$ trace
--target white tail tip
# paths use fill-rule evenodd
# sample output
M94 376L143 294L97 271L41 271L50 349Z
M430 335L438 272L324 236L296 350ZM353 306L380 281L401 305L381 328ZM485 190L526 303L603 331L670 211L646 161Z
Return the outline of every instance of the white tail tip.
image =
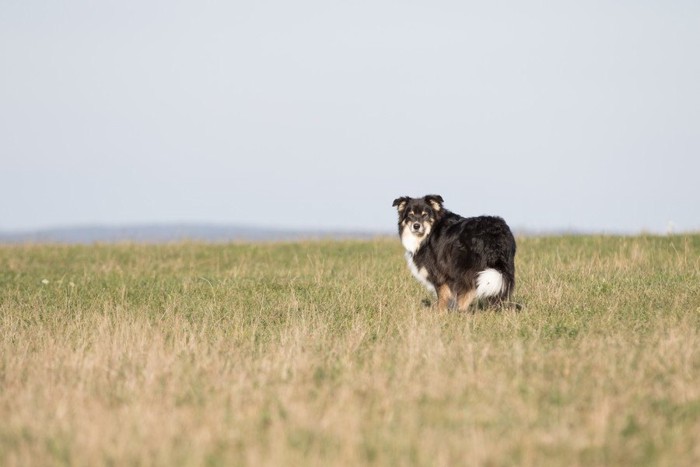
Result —
M500 295L505 287L505 283L503 275L495 269L490 268L478 273L476 281L477 287L476 294L478 298Z

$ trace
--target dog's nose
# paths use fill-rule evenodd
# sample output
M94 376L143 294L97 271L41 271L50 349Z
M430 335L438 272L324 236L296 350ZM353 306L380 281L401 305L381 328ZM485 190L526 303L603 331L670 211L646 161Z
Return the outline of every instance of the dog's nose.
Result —
M413 225L413 229L415 230L419 230L420 228L420 223L414 223Z

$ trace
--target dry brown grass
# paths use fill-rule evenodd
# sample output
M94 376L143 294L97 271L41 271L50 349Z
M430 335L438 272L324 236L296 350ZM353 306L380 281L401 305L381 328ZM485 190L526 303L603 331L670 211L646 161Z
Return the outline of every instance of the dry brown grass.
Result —
M365 465L700 465L700 241L700 236L619 238L568 237L519 240L517 300L525 306L522 312L439 313L420 304L426 295L406 270L398 241L330 242L267 245L67 246L0 247L0 465Z

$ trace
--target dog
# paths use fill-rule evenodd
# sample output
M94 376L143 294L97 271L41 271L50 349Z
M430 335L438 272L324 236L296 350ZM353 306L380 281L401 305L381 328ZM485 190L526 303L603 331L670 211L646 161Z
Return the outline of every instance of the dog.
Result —
M437 295L439 309L444 310L455 304L460 311L466 311L475 300L482 304L499 306L509 303L515 287L515 265L516 243L510 228L501 217L485 216L465 218L444 208L441 195L427 195L421 198L400 197L392 201L398 212L398 230L401 241L406 251L405 255L409 268L416 279Z

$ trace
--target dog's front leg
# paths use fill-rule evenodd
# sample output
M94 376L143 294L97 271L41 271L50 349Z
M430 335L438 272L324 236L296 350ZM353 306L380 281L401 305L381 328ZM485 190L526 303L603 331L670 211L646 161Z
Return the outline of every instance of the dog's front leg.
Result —
M443 310L447 310L453 297L452 292L448 285L444 284L437 287L438 305L438 309Z

